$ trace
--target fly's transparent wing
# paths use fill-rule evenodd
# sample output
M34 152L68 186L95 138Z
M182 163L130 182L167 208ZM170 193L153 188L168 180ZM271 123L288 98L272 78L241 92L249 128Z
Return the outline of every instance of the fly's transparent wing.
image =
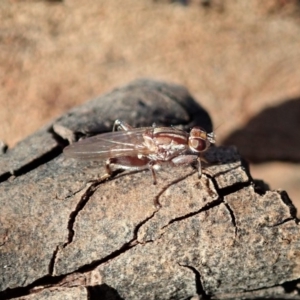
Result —
M144 141L143 134L145 132L145 128L137 128L127 131L118 131L100 134L80 141L69 146L64 149L64 154L69 157L79 159L97 160L101 160L113 157L130 156L137 156L138 154L147 155L152 152L144 145Z

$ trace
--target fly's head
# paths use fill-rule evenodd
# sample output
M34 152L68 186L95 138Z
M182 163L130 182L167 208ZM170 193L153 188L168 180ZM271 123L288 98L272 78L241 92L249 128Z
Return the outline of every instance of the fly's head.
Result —
M189 149L193 152L199 153L207 150L211 144L215 143L215 137L214 132L208 133L203 129L200 127L196 126L192 128L192 129L189 136L188 143Z

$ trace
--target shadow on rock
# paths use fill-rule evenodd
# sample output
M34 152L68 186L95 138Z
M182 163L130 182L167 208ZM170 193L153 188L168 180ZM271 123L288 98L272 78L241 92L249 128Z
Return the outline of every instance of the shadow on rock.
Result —
M89 299L92 300L100 300L98 299L107 300L123 300L123 299L118 293L115 289L105 284L100 284L102 285L91 286L87 287L89 294Z
M242 156L254 163L257 163L276 160L296 162L300 162L300 134L299 130L300 126L300 98L294 98L296 99L291 99L275 107L267 108L248 122L248 124L243 128L234 132L226 138L223 142L224 145L235 145L239 150Z

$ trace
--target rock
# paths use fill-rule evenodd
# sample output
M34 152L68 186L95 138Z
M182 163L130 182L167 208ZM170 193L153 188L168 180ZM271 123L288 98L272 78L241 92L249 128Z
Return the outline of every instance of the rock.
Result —
M1 205L0 222L0 266L2 273L0 280L0 299L37 299L179 299L191 297L209 297L213 299L269 297L280 298L297 289L297 281L300 276L299 227L295 216L296 210L285 191L270 191L265 183L253 180L247 166L235 147L211 147L204 156L208 162L200 180L196 170L190 166L173 168L164 166L157 173L157 185L153 185L150 171L116 173L107 180L98 180L105 172L104 162L84 162L68 159L61 154L65 145L84 135L111 130L113 122L116 118L124 120L135 127L157 125L181 125L185 130L197 124L211 132L212 126L208 113L196 103L186 89L181 86L148 80L138 80L71 110L0 156L0 201ZM159 208L153 203L161 203Z

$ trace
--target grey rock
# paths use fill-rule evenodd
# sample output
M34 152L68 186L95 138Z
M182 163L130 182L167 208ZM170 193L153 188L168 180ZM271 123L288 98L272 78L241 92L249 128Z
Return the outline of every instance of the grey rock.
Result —
M111 130L113 122L117 117L134 126L150 126L154 122L158 125L181 125L185 129L197 124L210 131L212 126L208 113L196 103L186 89L180 86L148 80L138 80L71 110L0 156L0 206L0 299L170 299L203 298L234 299L264 297L283 298L298 290L297 285L300 275L299 262L299 228L295 215L295 208L285 192L268 190L267 185L252 179L247 165L234 147L211 147L205 156L207 162L200 180L195 169L190 166L173 168L164 166L157 173L157 185L153 185L150 171L117 173L107 180L98 180L105 172L104 162L83 162L65 158L61 153L64 146L84 135ZM157 201L162 206L156 207Z

